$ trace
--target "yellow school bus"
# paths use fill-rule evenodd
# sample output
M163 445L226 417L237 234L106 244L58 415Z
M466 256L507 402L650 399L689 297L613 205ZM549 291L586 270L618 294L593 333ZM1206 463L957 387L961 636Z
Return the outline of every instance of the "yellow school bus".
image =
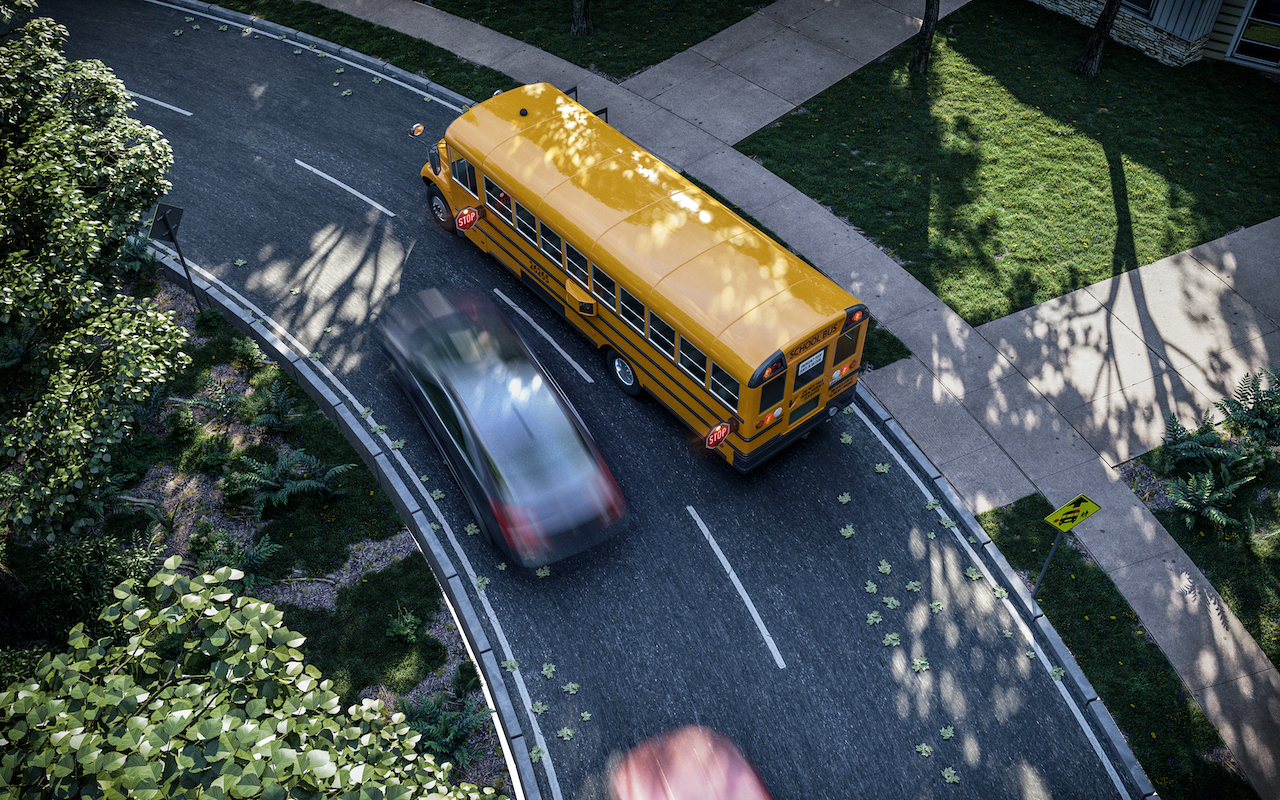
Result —
M431 214L444 229L460 233L496 258L606 353L609 374L627 394L650 393L739 471L750 470L850 402L860 367L869 314L863 304L561 91L546 83L515 88L472 106L450 125L420 173L427 185Z

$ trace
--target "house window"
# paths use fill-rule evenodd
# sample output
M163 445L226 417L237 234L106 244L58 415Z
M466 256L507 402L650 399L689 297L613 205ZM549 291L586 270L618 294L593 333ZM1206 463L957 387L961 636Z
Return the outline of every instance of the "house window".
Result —
M1155 5L1156 0L1123 0L1124 5L1132 9L1140 12L1145 16L1150 17L1152 11Z

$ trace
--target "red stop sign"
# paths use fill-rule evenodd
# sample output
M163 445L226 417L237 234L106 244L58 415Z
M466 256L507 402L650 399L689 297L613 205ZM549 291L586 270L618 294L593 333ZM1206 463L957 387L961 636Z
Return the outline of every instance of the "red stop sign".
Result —
M456 217L455 222L456 228L460 231L464 231L468 230L476 224L480 216L478 210L473 207L467 207L459 211Z
M706 447L709 449L714 449L725 440L731 431L730 423L722 422L711 429L706 438Z

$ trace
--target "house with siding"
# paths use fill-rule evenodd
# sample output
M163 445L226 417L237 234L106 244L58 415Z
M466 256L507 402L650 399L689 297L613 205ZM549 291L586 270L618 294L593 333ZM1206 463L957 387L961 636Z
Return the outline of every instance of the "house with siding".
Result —
M1203 58L1233 62L1265 71L1280 73L1280 0L1125 0L1112 28L1112 39L1138 49L1163 63L1173 66L1181 66ZM1090 27L1097 21L1104 0L1032 0L1043 7L1065 14Z

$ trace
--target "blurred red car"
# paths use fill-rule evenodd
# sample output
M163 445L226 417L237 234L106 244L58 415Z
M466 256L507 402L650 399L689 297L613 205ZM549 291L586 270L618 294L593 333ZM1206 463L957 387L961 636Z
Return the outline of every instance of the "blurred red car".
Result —
M732 741L724 735L704 726L690 725L660 734L633 747L609 776L610 800L771 800L771 795L756 770Z

